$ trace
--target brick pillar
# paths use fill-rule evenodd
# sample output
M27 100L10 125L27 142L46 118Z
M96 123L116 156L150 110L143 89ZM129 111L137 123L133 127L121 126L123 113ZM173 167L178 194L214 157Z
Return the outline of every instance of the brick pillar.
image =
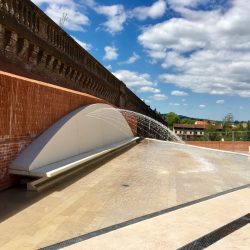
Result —
M29 44L28 40L24 38L25 39L22 39L19 41L20 51L18 51L18 55L21 59L25 59L25 57L26 57L29 46Z
M6 51L11 53L12 54L17 54L17 43L18 37L17 33L13 32L12 31L10 35L9 42L8 40L5 48Z
M5 33L5 29L3 25L1 23L0 25L0 51L4 51L4 43Z
M31 49L29 59L29 63L30 61L33 65L37 65L38 61L38 57L39 47L35 45L31 48L29 49Z

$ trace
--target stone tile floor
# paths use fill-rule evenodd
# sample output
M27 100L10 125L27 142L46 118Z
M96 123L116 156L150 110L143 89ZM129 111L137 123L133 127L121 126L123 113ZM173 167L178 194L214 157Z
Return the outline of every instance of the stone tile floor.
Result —
M56 186L41 193L28 192L21 188L14 188L0 193L0 249L36 249L60 242L106 227L188 202L245 185L250 183L250 158L247 156L195 148L189 146L151 140L144 140L138 145L96 169L86 170ZM217 220L227 209L241 201L245 204L244 195L231 203L216 205L206 208L199 213L191 213L190 217L195 216L197 224L204 214L208 214L213 210L222 212L215 215L214 220L219 222L213 227L218 226L225 222ZM162 229L153 229L157 235L157 244L161 244L161 231L167 224L163 224ZM172 241L179 238L179 230L169 227L167 232L175 232ZM238 216L247 209L241 211L228 216L226 222ZM185 242L195 240L197 234L190 234ZM194 224L191 219L186 222L186 229ZM176 220L173 212L167 214L173 214L172 220ZM128 239L127 235L123 235L123 239ZM139 225L145 222L141 222L133 225ZM209 225L206 231L210 231ZM175 211L180 211L186 208Z

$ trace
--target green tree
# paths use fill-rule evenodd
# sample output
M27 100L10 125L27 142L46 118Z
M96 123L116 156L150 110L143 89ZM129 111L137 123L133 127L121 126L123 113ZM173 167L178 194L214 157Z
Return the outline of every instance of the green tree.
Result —
M208 140L213 141L220 141L222 139L222 135L219 133L218 132L215 125L209 124L207 128L206 128L204 132L205 132L205 138L206 136Z
M185 124L194 124L195 122L195 120L194 119L184 118L185 119L181 119L180 122L180 123Z
M173 126L173 124L181 122L180 121L180 120L179 116L175 113L173 112L169 112L171 113L166 114L165 119L168 124L168 126L172 128Z
M225 131L227 131L232 130L232 126L234 122L234 118L232 113L229 113L224 117L223 122L223 126Z

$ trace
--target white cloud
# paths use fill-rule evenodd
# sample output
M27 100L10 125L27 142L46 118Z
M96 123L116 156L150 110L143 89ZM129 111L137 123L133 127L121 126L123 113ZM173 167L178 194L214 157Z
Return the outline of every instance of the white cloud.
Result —
M34 3L38 5L38 6L42 4L46 4L45 11L46 14L58 24L59 24L64 14L66 17L62 26L67 29L69 30L76 31L84 31L84 27L88 25L89 25L90 21L88 17L84 14L82 9L80 7L75 1L71 0L33 0Z
M93 46L91 44L83 42L84 41L81 41L75 37L73 36L71 36L78 44L86 50L89 51L91 50Z
M158 0L150 6L140 6L133 9L130 13L131 17L132 17L136 18L140 20L144 20L148 18L155 19L161 17L165 14L167 7L166 1L164 0Z
M206 4L210 1L213 2L210 0L168 0L168 2L171 8L180 13L184 14L190 11L190 8L194 8L199 4Z
M160 93L160 90L156 88L149 86L142 86L144 87L140 87L138 91L139 92L147 92L156 93Z
M157 101L161 101L166 100L169 98L164 94L153 94L155 95L148 97L151 99Z
M125 9L123 5L122 4L108 5L103 5L99 4L93 0L84 0L83 3L84 4L95 11L97 13L105 16L107 20L103 23L102 24L105 30L113 35L118 32L122 31L125 23L127 19L127 14Z
M119 70L113 73L116 77L122 81L129 87L136 87L151 86L155 85L152 81L150 75L146 73L139 73L134 71L124 70Z
M223 100L216 100L216 104L224 104L225 101Z
M201 108L206 108L206 105L202 104L198 106Z
M34 3L39 6L44 3L49 4L53 4L68 5L73 5L76 3L72 0L30 0Z
M119 63L122 64L132 64L136 62L138 59L139 61L140 56L134 52L133 52L132 56L128 58L128 60L121 62Z
M117 33L122 31L127 20L130 19L135 18L140 20L144 20L148 18L155 19L163 16L166 10L167 5L165 0L159 0L154 3L150 6L139 6L131 10L126 10L122 4L107 5L103 5L99 4L94 0L83 0L82 3L92 9L97 13L105 16L107 20L102 24L105 30L113 35Z
M181 91L175 90L171 92L171 95L176 96L188 96L188 93L187 93L183 91Z
M109 64L109 65L104 66L109 70L112 70L112 65Z
M169 103L170 106L180 106L180 104L178 103Z
M105 60L116 60L118 56L117 48L113 46L107 46L104 48L105 54L103 58Z
M161 74L160 79L169 84L174 84L179 87L188 88L197 93L207 93L221 95L238 95L242 97L250 97L250 31L249 27L250 19L250 6L246 0L232 0L230 9L223 11L218 7L209 11L195 10L195 6L199 3L203 4L205 1L193 0L186 1L182 0L170 0L169 5L181 14L181 18L176 17L151 26L145 27L138 38L139 43L144 47L151 59L162 63L162 67L167 70L170 69L172 73Z
M107 21L103 23L105 30L112 34L114 34L123 30L123 26L127 18L127 16L123 5L118 4L120 5L114 5L106 6L98 5L95 9L97 13L105 15L107 17Z

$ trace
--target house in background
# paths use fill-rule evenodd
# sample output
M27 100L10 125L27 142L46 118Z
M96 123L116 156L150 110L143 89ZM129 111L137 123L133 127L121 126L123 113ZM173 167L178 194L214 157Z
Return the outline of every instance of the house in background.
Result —
M205 132L205 129L208 128L209 124L205 121L197 121L193 124L174 124L173 126L173 130L176 134L177 135L184 140L196 140L201 137L204 136ZM223 130L223 126L221 125L215 125L216 131L220 132Z

